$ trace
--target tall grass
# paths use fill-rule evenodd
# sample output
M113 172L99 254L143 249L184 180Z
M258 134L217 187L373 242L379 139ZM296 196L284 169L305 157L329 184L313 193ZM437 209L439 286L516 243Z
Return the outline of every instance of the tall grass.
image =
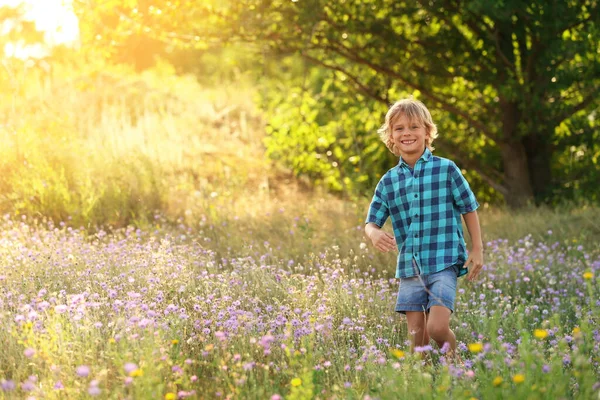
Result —
M232 193L243 187L259 186L264 179L258 171L264 170L262 159L255 156L261 140L254 137L261 121L252 107L252 90L239 85L203 90L192 77L176 77L168 65L162 65L154 70L139 74L127 68L79 61L73 65L55 63L48 69L29 65L11 66L4 70L2 97L0 135L0 212L49 217L56 221L69 221L76 226L109 225L115 227L152 220L154 214L161 213L174 220L216 192L215 187Z

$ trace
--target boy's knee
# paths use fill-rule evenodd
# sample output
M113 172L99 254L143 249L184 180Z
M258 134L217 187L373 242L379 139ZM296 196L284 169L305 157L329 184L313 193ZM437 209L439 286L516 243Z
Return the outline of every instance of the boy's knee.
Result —
M439 339L443 339L447 336L449 329L449 327L442 324L436 323L428 323L427 328L428 334L429 332L430 337L437 341L439 341Z

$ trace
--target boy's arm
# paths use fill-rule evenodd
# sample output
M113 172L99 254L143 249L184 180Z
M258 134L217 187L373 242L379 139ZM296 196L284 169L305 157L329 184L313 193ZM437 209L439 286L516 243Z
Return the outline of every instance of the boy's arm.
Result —
M471 264L467 278L468 280L472 281L477 278L483 265L483 246L480 226L478 216L476 210L463 215L472 243L472 247L465 265L467 268Z
M396 242L394 237L386 232L383 231L379 226L374 223L367 223L365 227L365 231L366 235L372 242L374 246L379 250L383 252L387 252L396 249Z

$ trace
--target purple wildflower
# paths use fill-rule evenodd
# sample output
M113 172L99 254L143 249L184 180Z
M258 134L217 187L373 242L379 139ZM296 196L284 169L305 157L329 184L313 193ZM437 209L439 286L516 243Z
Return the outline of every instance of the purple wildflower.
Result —
M28 348L24 350L24 354L27 358L31 358L35 355L36 351L32 348Z
M129 375L134 371L138 369L138 366L134 363L126 363L124 366L124 370L127 375Z
M84 377L82 378L88 377L90 373L90 369L89 367L85 365L81 365L76 368L76 374L80 377Z

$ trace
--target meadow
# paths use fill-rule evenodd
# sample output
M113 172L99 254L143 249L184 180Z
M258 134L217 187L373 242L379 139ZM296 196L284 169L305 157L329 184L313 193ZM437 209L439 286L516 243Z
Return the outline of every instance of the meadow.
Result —
M215 399L493 399L598 398L600 391L600 291L598 287L600 260L598 209L592 206L527 209L516 212L484 205L481 215L486 247L484 272L477 283L460 280L456 311L452 320L463 364L450 363L436 346L409 351L404 320L393 311L398 283L394 276L394 255L377 253L364 238L362 221L369 198L339 198L303 186L286 171L267 163L262 156L261 114L253 107L251 87L201 88L190 78L174 78L167 65L143 75L103 65L91 71L81 66L58 66L51 74L29 69L14 93L4 92L7 121L1 130L0 197L0 398Z

